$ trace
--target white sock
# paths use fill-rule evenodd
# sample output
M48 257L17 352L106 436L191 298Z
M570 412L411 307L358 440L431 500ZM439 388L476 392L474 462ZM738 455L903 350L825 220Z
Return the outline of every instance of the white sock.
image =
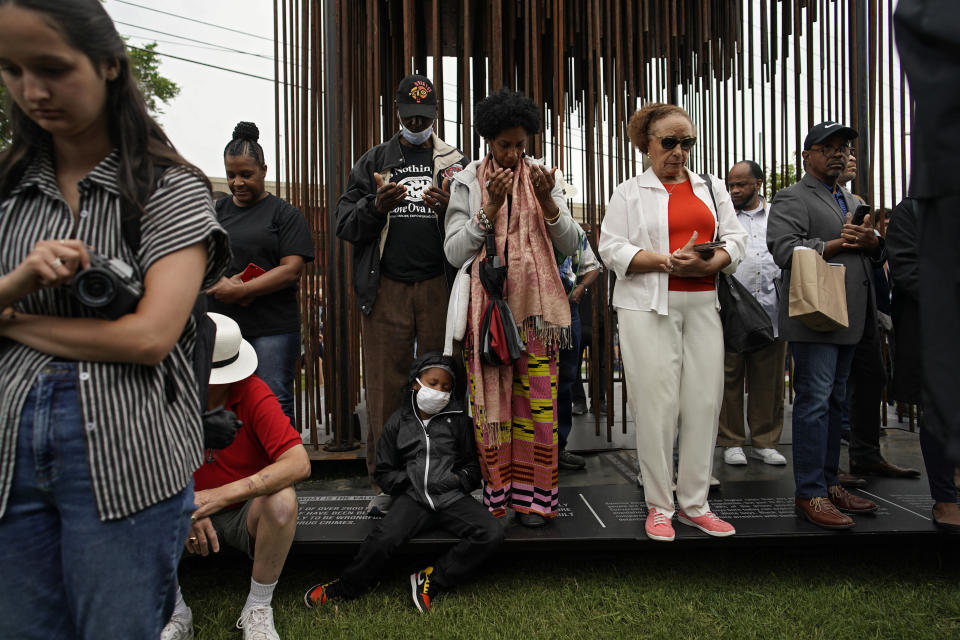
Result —
M254 607L267 607L271 606L273 593L278 582L278 580L271 584L262 584L251 578L251 585L247 600L243 608L244 611Z
M178 617L186 617L190 615L190 611L184 600L179 583L177 586L175 607L172 615Z

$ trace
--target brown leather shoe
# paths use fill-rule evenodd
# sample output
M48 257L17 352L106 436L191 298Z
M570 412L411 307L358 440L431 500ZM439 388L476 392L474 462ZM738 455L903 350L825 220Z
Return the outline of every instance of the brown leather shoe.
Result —
M842 471L838 471L838 480L841 485L847 488L864 488L868 485L865 479L857 477L841 470Z
M836 508L845 513L863 514L875 512L878 507L876 503L868 499L857 496L848 492L840 485L828 487L829 500L833 503Z
M843 514L825 497L818 497L807 499L795 498L795 511L798 516L822 528L843 530L852 528L855 524L852 518Z
M874 461L858 462L854 460L850 460L850 470L853 475L868 475L895 478L920 478L920 471L915 469L902 467L893 464L883 459Z

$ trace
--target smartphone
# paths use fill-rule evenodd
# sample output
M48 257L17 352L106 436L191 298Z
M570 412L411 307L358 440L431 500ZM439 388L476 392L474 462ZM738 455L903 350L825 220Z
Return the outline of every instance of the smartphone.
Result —
M856 207L851 220L851 224L856 225L862 225L864 220L865 216L870 213L871 209L869 205L865 204L861 204Z
M264 269L253 263L249 263L240 276L241 281L246 282L266 273Z
M717 248L721 248L725 246L725 241L720 240L716 241L703 243L693 245L692 248L695 251L705 253L712 253Z

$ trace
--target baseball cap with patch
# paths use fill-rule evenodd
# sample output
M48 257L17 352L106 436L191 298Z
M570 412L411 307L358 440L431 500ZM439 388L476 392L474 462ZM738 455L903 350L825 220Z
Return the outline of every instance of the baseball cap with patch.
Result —
M827 121L818 124L811 128L804 140L803 149L808 150L814 145L822 142L832 136L839 134L844 136L848 140L852 140L857 138L858 134L856 130L850 127L831 121Z
M420 75L411 75L404 78L399 84L395 98L400 117L409 117L418 116L436 119L437 115L437 97L433 84L427 77Z

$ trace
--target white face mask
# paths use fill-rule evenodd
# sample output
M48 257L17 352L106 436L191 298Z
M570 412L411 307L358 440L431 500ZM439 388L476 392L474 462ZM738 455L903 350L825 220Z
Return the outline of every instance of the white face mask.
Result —
M426 140L430 138L433 132L433 122L430 125L420 132L412 132L401 124L401 134L408 142L414 145L418 145L423 144Z
M417 378L420 388L416 393L416 403L420 410L429 415L434 415L441 411L449 402L451 393L431 388L425 385Z

